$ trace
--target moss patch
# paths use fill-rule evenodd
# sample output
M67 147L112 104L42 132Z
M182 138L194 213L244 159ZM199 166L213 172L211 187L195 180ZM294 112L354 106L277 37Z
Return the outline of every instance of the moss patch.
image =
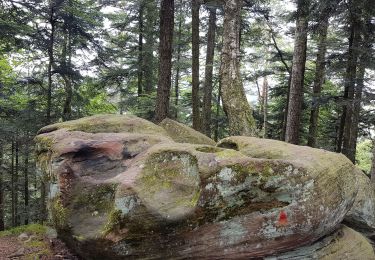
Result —
M139 195L142 200L162 216L168 219L177 219L191 213L197 204L200 194L200 180L198 164L196 157L187 152L177 151L158 151L149 157L142 171L141 178L136 182L139 189Z
M166 118L160 124L161 127L163 127L170 137L176 142L185 143L198 144L202 144L215 146L216 144L213 140L201 133L185 125L173 120Z
M132 115L127 115L106 114L102 115L97 115L83 118L76 120L69 121L55 124L44 127L38 132L39 134L52 132L61 129L65 129L69 131L81 131L89 133L116 133L127 132L131 133L156 134L160 134L166 136L165 131L160 127L146 120Z
M47 229L45 226L38 224L29 224L31 225L26 225L17 227L3 231L0 232L0 237L10 236L12 235L17 236L21 234L22 233L26 233L30 235L43 235L46 233Z
M52 223L56 229L58 229L63 230L68 228L68 222L69 210L62 205L61 199L56 197L51 202L50 210Z

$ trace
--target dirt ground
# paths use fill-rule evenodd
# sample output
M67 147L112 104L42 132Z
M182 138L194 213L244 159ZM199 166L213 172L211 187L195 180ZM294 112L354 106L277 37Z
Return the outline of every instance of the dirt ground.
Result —
M65 259L74 260L79 258L70 252L67 248L63 242L57 239L49 239L46 237L42 238L29 236L31 237L20 238L19 236L7 236L3 237L0 237L0 260L36 259L47 260L60 260Z

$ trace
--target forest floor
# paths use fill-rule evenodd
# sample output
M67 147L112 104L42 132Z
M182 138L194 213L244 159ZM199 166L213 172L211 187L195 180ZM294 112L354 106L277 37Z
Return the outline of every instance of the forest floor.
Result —
M65 259L74 260L79 258L70 252L63 242L55 237L55 235L43 226L37 225L30 225L33 227L26 226L3 232L0 232L0 260L26 260L30 259L51 260L58 260Z

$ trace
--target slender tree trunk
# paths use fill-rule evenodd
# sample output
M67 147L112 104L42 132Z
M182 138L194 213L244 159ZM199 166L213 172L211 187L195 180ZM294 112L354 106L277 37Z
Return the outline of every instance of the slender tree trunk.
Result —
M255 135L255 122L252 114L252 110L247 100L240 74L239 47L239 32L241 8L242 0L227 0L224 5L223 43L221 59L220 75L221 85L221 94L223 102L224 110L228 118L229 124L229 130L231 135L244 135L251 136Z
M282 62L288 74L287 96L287 97L285 105L285 108L283 112L283 118L281 123L281 127L280 140L285 141L286 128L287 124L288 107L289 101L289 96L291 81L291 76L292 72L285 59L283 53L279 47L276 40L274 32L272 26L268 23L268 26L270 30L270 34L273 46L274 46L277 52L281 62ZM267 16L265 16L265 20L269 21Z
M281 133L280 140L285 141L286 139L287 119L288 121L288 111L290 96L290 90L291 82L292 76L291 78L291 73L289 73L287 89L286 101L284 111L283 111L284 113L282 123L282 129Z
M359 62L356 79L357 85L356 83L354 102L353 107L353 111L351 129L351 133L349 143L349 158L355 163L356 148L358 135L361 106L362 94L364 87L364 80L366 67L368 66L368 62L371 58L369 57L369 53L371 53L371 43L370 39L371 31L371 20L368 20L363 31L364 36L363 37L362 45L360 49L361 55L360 53Z
M375 183L375 138L372 143L373 144L372 155L373 155L372 158L372 165L370 173L371 179L371 181L374 185Z
M265 76L263 81L262 94L262 103L263 121L263 138L266 138L267 136L267 123L268 105L268 81L266 76Z
M14 140L12 140L11 149L11 170L10 168L11 176L11 217L12 227L15 227L16 225L15 212L15 185L15 174L14 170L15 154L15 144Z
M15 214L14 212L15 218L15 225L18 226L20 225L20 218L18 210L19 190L19 145L18 134L16 135L15 150L15 171L14 173L15 177L14 182L15 180L15 201L14 199L15 208L14 206Z
M360 40L360 24L359 17L357 17L357 14L354 14L352 18L351 30L352 44L349 48L348 56L348 60L346 73L345 84L345 91L344 95L345 103L343 110L343 115L342 119L345 118L344 122L345 122L343 131L341 130L343 134L342 141L343 139L342 149L342 153L346 155L353 163L354 161L355 153L350 146L350 142L353 116L353 102L355 90L355 82L357 70L358 60L358 51Z
M164 119L169 116L169 110L170 90L171 86L172 48L173 35L174 23L174 0L162 0L161 4L160 17L160 31L159 54L159 76L157 93L156 104L156 114L155 121L160 122Z
M327 34L329 23L329 15L325 15L320 22L319 29L319 36L318 49L316 61L316 66L314 82L313 91L313 102L311 111L310 116L310 121L308 141L308 146L315 147L316 145L317 130L318 126L319 108L319 99L321 94L322 86L324 82L325 68L325 58L327 47Z
M50 6L49 23L51 27L50 36L48 46L48 67L47 71L48 77L47 100L46 115L46 124L50 124L51 122L52 99L52 68L54 61L54 54L53 50L55 34L55 28L54 9L54 5L53 1L50 1Z
M201 129L200 108L199 85L199 11L200 5L199 0L192 0L192 113L193 129L200 131Z
M306 57L307 34L308 24L308 17L310 0L298 0L297 5L297 16L295 37L293 59L291 84L289 93L288 112L287 119L285 140L290 143L297 144L299 143L299 134L300 122L302 111L304 78Z
M4 211L5 206L4 203L4 196L3 177L3 173L4 167L3 162L3 147L0 143L0 231L2 231L5 229L4 216L5 218Z
M207 136L211 137L211 113L212 99L213 77L214 56L215 46L216 19L216 9L211 9L209 17L209 25L207 35L207 51L206 55L205 78L204 90L203 109L203 131Z
M216 117L215 126L214 139L216 142L219 141L219 115L220 109L221 91L221 84L219 81L218 94L216 104Z
M71 22L73 18L71 13L69 13L68 18L64 20L64 25L66 28L64 31L64 39L62 53L61 57L62 63L63 68L64 66L64 71L61 75L64 81L65 97L63 108L63 112L62 117L64 121L71 119L71 115L72 111L71 105L73 96L73 85L72 87L73 81L72 76L73 68L71 60L72 60L72 26ZM68 4L71 5L71 0L69 0Z
M26 142L25 146L26 146L25 152L24 165L24 198L25 216L24 223L26 226L29 222L29 178L28 174L29 162L29 142Z
M156 19L155 13L157 10L156 1L146 1L144 5L145 20L144 33L144 37L146 41L144 45L143 53L144 53L143 65L144 69L144 92L149 95L154 91L154 62L155 56L154 58L155 44L155 29Z
M138 78L137 82L138 90L138 97L142 95L143 89L142 85L143 77L143 35L144 31L143 24L143 15L144 5L142 1L140 1L139 13L138 20L138 27L139 32L138 37L138 69L137 74Z
M174 104L175 108L174 119L178 120L178 114L179 94L179 88L180 68L181 51L182 31L182 10L182 1L180 1L179 6L180 6L179 11L178 27L177 38L177 44L176 63L176 71L174 85L175 98L175 102Z

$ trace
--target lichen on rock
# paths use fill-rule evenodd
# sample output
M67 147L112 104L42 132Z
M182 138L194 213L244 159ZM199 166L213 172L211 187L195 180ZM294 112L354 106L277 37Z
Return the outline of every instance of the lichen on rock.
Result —
M358 190L357 180L352 163L342 156L316 149L289 145L282 142L246 137L229 137L219 142L218 146L209 138L184 125L168 119L161 124L164 128L134 116L106 115L85 118L44 127L37 137L39 166L49 182L49 208L53 222L70 246L86 258L193 258L197 259L238 258L250 258L274 255L312 243L335 230L351 207Z

